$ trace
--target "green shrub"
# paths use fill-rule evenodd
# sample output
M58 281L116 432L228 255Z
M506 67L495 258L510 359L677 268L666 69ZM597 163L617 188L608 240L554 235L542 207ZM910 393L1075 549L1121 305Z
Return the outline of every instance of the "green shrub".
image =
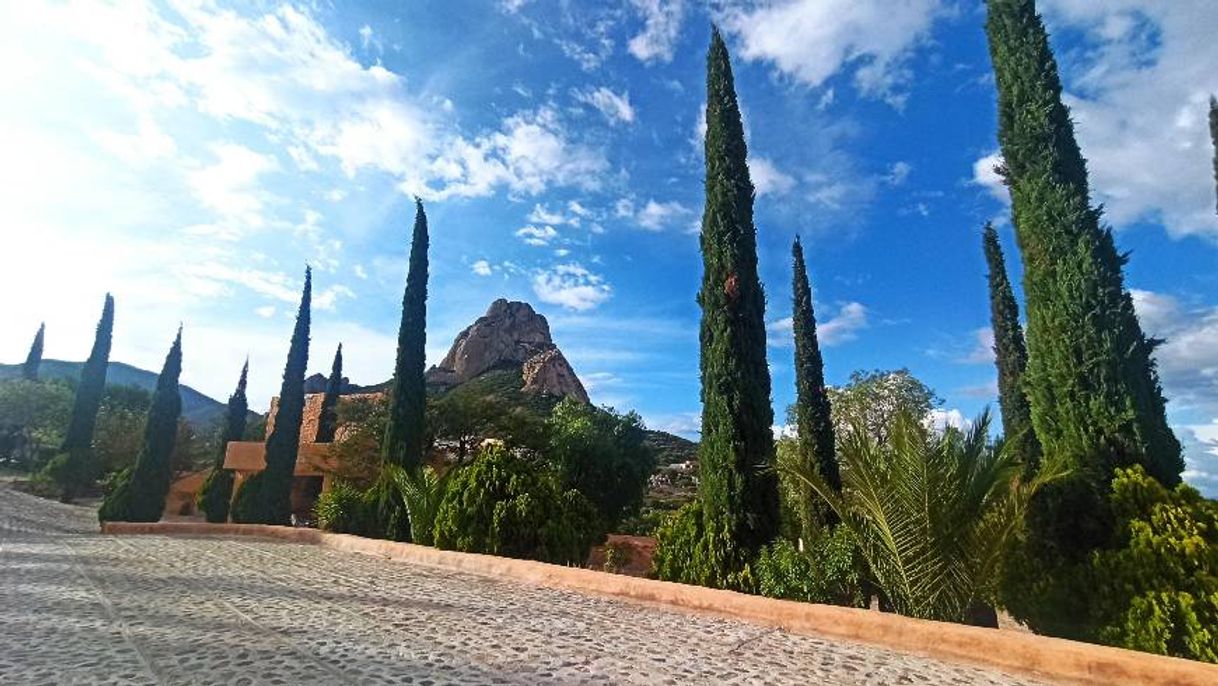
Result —
M864 561L859 552L857 544L848 528L839 526L814 538L801 553L791 541L781 539L762 549L753 568L758 594L774 598L865 608L866 604L862 589Z
M699 500L693 500L670 515L656 530L657 546L653 561L653 576L659 579L709 587L748 591L756 587L749 560L743 558L742 551L738 546L731 545L730 538L720 531L718 536L707 533L703 509ZM723 577L719 572L723 569L737 569ZM723 562L730 557L729 563Z
M453 477L437 512L434 533L434 544L439 548L545 561L562 564L583 564L594 541L597 513L587 499L575 490L562 491L552 471L497 446L488 449Z
M1095 635L1099 641L1126 648L1218 663L1218 502L1203 498L1195 489L1183 484L1169 491L1145 473L1141 465L1116 472L1109 501L1116 520L1116 548L1096 552L1092 557L1089 577L1094 584L1096 625Z
M345 481L337 481L326 491L320 495L314 506L314 512L319 528L336 533L344 533L376 537L376 509L377 501L375 489L361 489Z

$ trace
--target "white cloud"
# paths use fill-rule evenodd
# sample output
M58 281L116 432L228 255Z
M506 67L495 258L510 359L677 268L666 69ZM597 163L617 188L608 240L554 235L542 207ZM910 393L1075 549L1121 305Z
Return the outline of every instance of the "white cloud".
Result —
M1218 344L1218 306L1189 306L1170 295L1135 289L1131 293L1140 322L1146 334L1166 340L1156 351L1155 356L1174 429L1185 450L1186 467L1185 478L1211 496L1218 495L1218 411Z
M836 313L826 321L818 322L817 333L818 344L822 347L831 347L857 339L858 332L869 325L869 315L867 307L857 302L848 302L840 307ZM786 317L767 324L768 344L775 347L790 347L794 344L793 335L793 317Z
M770 159L752 155L748 159L751 180L754 184L757 196L759 197L769 194L782 195L793 189L796 183L794 178L778 169Z
M942 433L949 427L962 431L966 431L971 427L971 423L959 409L932 409L924 419L924 425L930 429Z
M492 273L492 266L486 259L476 260L471 266L471 269L473 273L479 276L490 276Z
M633 123L636 115L635 110L630 101L628 91L619 94L606 87L600 87L594 90L577 91L575 97L578 101L591 106L601 112L610 123Z
M534 275L532 284L534 293L544 302L559 305L575 311L587 311L595 308L611 297L612 289L600 275L591 272L578 263L559 264L547 270L538 270Z
M537 246L544 246L558 236L558 231L551 226L547 225L540 227L529 225L516 231L515 235L528 245Z
M213 144L210 149L217 162L190 174L190 183L201 203L214 211L225 221L234 226L260 228L267 224L262 214L265 198L258 181L260 176L277 168L275 159L236 144L226 142Z
M905 63L913 50L927 39L934 20L945 11L943 0L905 0L899 3L888 0L775 0L752 2L725 11L722 20L725 29L739 38L740 44L737 52L743 59L768 61L799 82L816 88L841 70L853 68L855 84L863 94L900 100L894 91L911 77Z
M650 199L644 207L640 209L635 217L636 224L650 231L660 231L676 220L692 214L692 210L679 202L673 201L660 203ZM619 205L619 211L628 210L630 205Z
M676 42L678 38L685 10L684 0L631 0L631 4L644 21L644 29L628 41L628 49L631 54L644 63L657 62L668 62L672 60Z
M1001 151L995 151L977 160L974 164L972 183L985 189L996 199L1006 204L1010 204L1010 195L1003 178L996 170L1004 164Z
M896 186L901 186L908 180L913 168L910 163L903 161L897 161L890 166L889 173L885 180L891 185Z
M990 327L982 327L973 332L975 343L973 348L958 360L965 364L989 364L994 362L995 358L994 348L995 342L994 330Z
M424 187L417 190L424 197L481 196L490 194L497 186L505 185L513 192L537 195L553 185L576 186L586 189L598 189L609 164L602 151L574 142L555 109L547 105L536 110L520 112L505 119L499 131L468 141L461 137L450 143L444 153L432 163L430 170L439 187Z
M255 313L262 318L270 318L277 312L276 307L271 305L262 306L255 309Z

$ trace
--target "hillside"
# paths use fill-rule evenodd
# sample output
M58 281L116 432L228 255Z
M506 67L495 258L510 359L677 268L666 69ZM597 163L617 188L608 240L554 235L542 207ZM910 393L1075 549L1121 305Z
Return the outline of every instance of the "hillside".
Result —
M180 390L182 401L182 416L196 428L209 428L221 419L225 411L226 405L186 385L181 385ZM106 379L108 385L131 385L150 391L154 390L158 374L120 362L110 361ZM39 369L39 375L43 378L78 379L83 363L49 359L43 359ZM21 377L21 364L0 364L0 380Z

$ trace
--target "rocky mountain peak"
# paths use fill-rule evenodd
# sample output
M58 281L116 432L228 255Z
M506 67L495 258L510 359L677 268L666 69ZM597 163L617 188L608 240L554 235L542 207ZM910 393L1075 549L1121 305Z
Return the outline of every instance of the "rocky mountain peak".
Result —
M573 397L588 403L587 393L568 362L552 341L548 321L527 303L498 299L491 304L486 313L459 334L443 360L427 372L428 384L440 386L456 386L494 369L513 367L521 369L526 391Z

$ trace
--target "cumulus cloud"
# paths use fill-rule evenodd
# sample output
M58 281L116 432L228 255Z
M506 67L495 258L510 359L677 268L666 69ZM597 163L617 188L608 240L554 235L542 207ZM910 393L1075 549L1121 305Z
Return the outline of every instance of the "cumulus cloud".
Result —
M538 270L534 275L532 285L534 292L541 301L562 306L573 311L587 311L595 308L610 298L612 293L610 285L599 275L591 272L578 263L568 263L554 266L548 269Z
M906 0L902 2L887 0L758 0L725 10L722 19L724 28L739 39L738 53L742 59L769 62L798 82L815 88L843 69L852 69L856 87L865 95L884 97L900 102L896 90L911 77L905 64L915 48L927 39L935 19L945 11L943 0Z
M1218 427L1218 344L1218 306L1188 306L1172 295L1136 289L1131 291L1139 320L1147 334L1166 340L1155 354L1171 417L1177 419L1173 427L1185 448L1186 466L1186 479L1211 494L1218 494Z
M859 331L869 326L869 312L867 307L860 303L852 301L844 304L829 319L819 322L817 326L817 337L819 345L823 347L832 347L856 339ZM774 321L767 325L768 344L775 347L793 347L793 318L788 317Z
M748 162L751 180L754 184L757 197L771 194L782 195L793 189L796 183L794 178L778 169L773 162L766 158L753 155L749 157Z
M558 236L557 230L548 225L538 227L530 225L522 228L516 231L515 235L528 245L537 246L544 246Z
M960 357L958 361L965 364L989 364L994 362L995 358L994 348L995 342L994 330L990 327L977 328L973 333L975 344L968 353Z
M670 62L673 57L674 49L680 30L685 11L684 0L631 0L631 4L644 21L644 29L629 41L627 46L630 53L642 62Z
M628 92L617 93L606 87L580 91L576 92L575 97L577 101L591 106L600 112L611 123L633 123L636 115L635 110L630 101Z
M692 214L693 210L676 201L660 202L649 200L634 216L636 222L640 227L652 231L661 231L675 221ZM618 210L619 216L624 212L628 217L633 207L629 204L623 205L619 203Z
M474 262L471 266L471 271L476 275L485 277L492 275L492 267L488 260L482 259Z

